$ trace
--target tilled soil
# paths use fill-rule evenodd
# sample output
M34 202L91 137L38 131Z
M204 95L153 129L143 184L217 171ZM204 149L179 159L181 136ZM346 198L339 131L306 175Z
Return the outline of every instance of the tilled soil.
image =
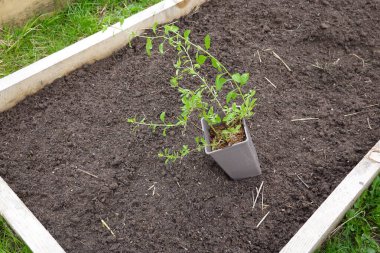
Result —
M143 128L137 132L126 122L126 118L144 114L151 119L158 119L160 113L180 106L178 94L167 85L172 72L172 58L155 54L150 58L146 57L144 43L139 40L108 58L78 70L54 83L0 116L0 174L64 248L70 252L278 252L347 174L380 138L380 34L379 25L380 1L333 1L215 0L203 5L198 11L179 21L178 26L192 30L192 38L199 43L208 32L212 38L212 52L233 71L250 72L252 76L251 86L257 89L258 103L255 116L249 123L263 171L261 176L240 181L231 181L211 158L202 153L193 155L168 167L156 156L161 147L175 147L192 140L192 136L182 137L180 131L170 131L167 138ZM263 211L260 198L252 211L252 193L264 180ZM101 221L105 221L115 234L114 238ZM269 214L258 229L257 224L269 210ZM291 121L299 118L317 118L309 121ZM285 63L275 57L274 51ZM306 183L308 187L301 182L297 175Z

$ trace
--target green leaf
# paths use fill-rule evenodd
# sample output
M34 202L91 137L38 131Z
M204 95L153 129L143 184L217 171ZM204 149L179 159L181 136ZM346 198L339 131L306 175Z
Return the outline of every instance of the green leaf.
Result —
M189 36L191 32L191 30L185 30L184 33L184 37L185 39L189 39Z
M206 60L207 60L207 56L203 55L198 55L196 59L196 60L199 65L203 65Z
M178 87L178 81L177 77L172 77L170 80L171 87L176 88L174 87Z
M175 26L176 25L171 25L171 29L169 29L173 32L178 32L179 31L179 27Z
M135 123L136 121L136 119L134 118L128 118L127 121L129 123Z
M241 81L241 75L238 73L236 73L232 75L232 79L237 83L240 83Z
M221 117L218 115L216 115L214 119L215 124L217 124L221 123Z
M164 43L160 43L162 44L159 44L159 52L162 54L164 54Z
M223 118L223 122L226 122L224 123L228 124L234 120L236 116L236 114L234 112L230 112L226 114Z
M216 90L219 91L221 90L223 86L227 81L228 80L224 78L223 79L222 74L218 75L217 76L215 82Z
M169 31L170 32L176 33L179 29L177 26L173 25L165 25L164 27L164 31L165 35L169 35Z
M158 24L159 23L155 22L152 28L154 34L156 34Z
M182 46L182 42L180 41L175 42L177 43L176 49L179 53L183 51Z
M165 119L166 113L164 112L163 111L160 115L160 120L164 123L165 123Z
M204 39L205 49L208 50L210 48L211 44L211 39L209 34L207 34Z
M232 100L236 99L237 95L238 94L234 91L230 91L227 95L226 98L226 102L228 103Z
M153 41L149 38L147 38L146 43L146 52L148 56L151 56L151 51L153 47L152 42Z
M173 38L174 37L169 37L168 40L169 45L173 46L174 48L175 46L175 42Z
M243 73L245 74L241 75L240 82L241 85L245 85L248 81L250 76L249 77L249 73Z
M221 69L221 65L220 65L219 61L212 57L211 59L212 65L213 67L219 71L223 70Z
M183 157L190 153L190 151L188 147L188 145L183 145L182 149L180 151L181 156Z
M176 64L174 64L174 67L178 69L179 68L180 68L182 63L180 58L178 58Z

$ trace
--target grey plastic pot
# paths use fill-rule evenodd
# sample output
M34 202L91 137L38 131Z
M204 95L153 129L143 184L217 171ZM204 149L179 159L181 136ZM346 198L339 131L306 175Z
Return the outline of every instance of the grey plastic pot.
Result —
M210 139L209 126L206 121L202 117L201 121L202 129L204 133L205 140L207 145L205 149L206 154L211 156L228 175L231 179L236 180L242 179L259 175L261 174L261 170L255 147L253 143L247 125L244 119L243 122L245 133L248 138L244 141L222 149L212 151L210 145Z

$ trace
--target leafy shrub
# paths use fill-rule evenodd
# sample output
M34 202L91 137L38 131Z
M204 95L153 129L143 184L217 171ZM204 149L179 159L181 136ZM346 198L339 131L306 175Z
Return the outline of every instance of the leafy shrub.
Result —
M209 50L211 46L211 37L206 35L202 46L195 43L190 39L191 30L186 30L182 33L177 26L170 24L161 28L153 27L153 36L139 36L146 39L146 53L151 56L154 43L156 41L159 53L164 54L173 50L165 51L168 46L173 48L177 55L174 65L175 75L170 78L170 86L178 91L182 100L181 113L173 120L168 120L164 111L160 115L160 123L147 122L145 118L139 119L135 117L128 119L128 122L138 125L150 126L154 131L159 127L165 137L168 129L178 127L183 127L185 131L188 126L197 127L200 118L204 118L210 127L210 133L212 137L211 143L207 144L204 138L200 136L195 136L195 149L190 149L188 145L183 145L180 151L165 149L158 156L166 159L166 163L183 157L196 150L200 151L207 145L214 150L242 141L245 136L241 120L251 118L254 114L254 108L256 104L255 89L249 89L243 92L249 81L250 73L231 73ZM209 72L203 73L210 68L214 69L215 74L211 78ZM197 122L193 122L195 114Z

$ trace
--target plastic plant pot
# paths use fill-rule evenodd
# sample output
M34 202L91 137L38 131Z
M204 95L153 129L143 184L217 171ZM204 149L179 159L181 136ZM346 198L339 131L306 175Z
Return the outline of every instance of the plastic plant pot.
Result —
M244 119L243 122L246 138L244 141L222 149L212 151L210 145L210 139L209 126L206 121L202 117L201 122L202 128L207 146L206 145L205 150L206 154L211 156L226 173L231 179L236 180L252 177L256 176L261 174L261 170L256 150L253 143L247 125Z

